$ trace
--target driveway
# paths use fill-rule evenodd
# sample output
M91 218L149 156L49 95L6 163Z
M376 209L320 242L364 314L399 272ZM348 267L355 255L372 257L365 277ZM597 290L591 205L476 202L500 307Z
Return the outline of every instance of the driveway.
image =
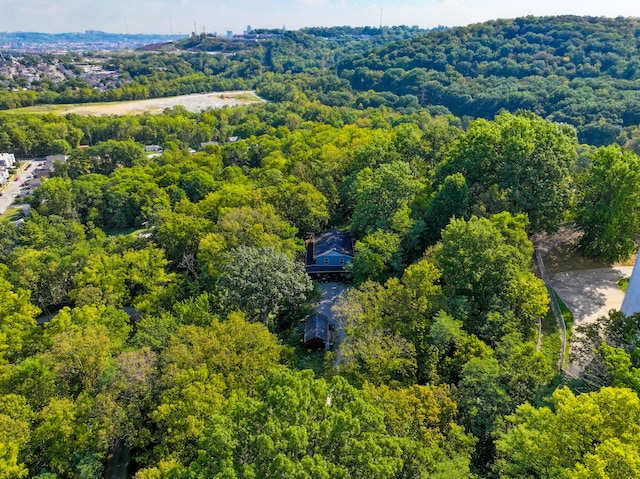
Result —
M342 323L332 310L332 308L338 300L342 292L347 288L342 283L327 282L329 283L318 283L318 289L323 293L320 301L316 307L316 313L325 315L328 319L329 324L333 326L335 329L334 333L333 350L336 351L339 344L344 340L345 336L344 327Z
M318 283L318 288L322 294L321 300L316 307L316 313L325 315L329 320L329 324L337 328L342 328L340 322L332 310L333 305L336 303L341 293L345 290L345 286L342 283L329 282L325 283Z
M574 315L573 332L578 326L592 323L602 316L606 316L611 309L620 309L624 298L624 293L619 287L617 283L621 278L630 277L633 266L620 267L564 272L551 275L550 280L551 286ZM580 365L572 363L569 366L569 372L575 375L580 373ZM571 347L573 350L573 340Z
M550 277L551 285L574 315L574 327L584 324L589 324L601 316L608 314L610 309L620 309L625 294L619 287L617 283L621 278L630 277L633 266L619 267L556 273Z

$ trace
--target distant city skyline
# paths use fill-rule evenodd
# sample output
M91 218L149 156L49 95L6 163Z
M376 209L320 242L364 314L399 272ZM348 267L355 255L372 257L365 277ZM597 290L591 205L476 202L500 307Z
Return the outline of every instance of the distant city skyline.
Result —
M250 25L254 28L277 28L298 29L303 27L349 25L353 26L404 25L431 28L439 25L458 26L499 18L510 18L528 15L540 16L569 14L613 17L620 16L640 16L640 3L636 0L540 0L532 2L527 0L408 0L375 2L358 0L279 0L268 2L252 0L237 0L225 3L208 0L112 0L108 2L98 2L94 0L0 0L0 32L26 31L55 33L99 30L112 33L130 33L189 34L194 28L194 20L197 30L225 34L230 30L240 34Z

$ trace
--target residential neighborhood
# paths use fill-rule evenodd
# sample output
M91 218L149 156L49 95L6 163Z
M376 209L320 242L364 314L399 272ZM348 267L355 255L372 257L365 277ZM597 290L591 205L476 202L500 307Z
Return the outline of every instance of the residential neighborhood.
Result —
M49 55L45 57L28 54L23 55L15 53L0 54L0 89L6 88L14 91L39 89L43 82L57 85L66 81L81 81L93 88L103 91L117 87L120 81L118 72L105 70L101 65L107 59L94 57L90 58L83 58L79 56L73 57L69 55L59 56Z

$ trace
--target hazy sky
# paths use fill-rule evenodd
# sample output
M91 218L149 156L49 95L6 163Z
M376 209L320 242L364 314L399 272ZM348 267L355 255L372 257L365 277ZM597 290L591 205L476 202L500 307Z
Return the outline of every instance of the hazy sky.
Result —
M200 33L205 26L207 32L225 33L228 29L238 33L250 25L254 28L282 28L295 29L306 26L363 25L379 26L381 13L383 25L417 25L426 29L437 25L456 26L498 18L511 18L516 16L569 14L603 16L640 16L640 1L636 0L371 0L274 0L270 1L244 0L219 1L214 0L0 0L0 31L76 32L91 29L119 33L180 33L185 34L193 30L194 20Z

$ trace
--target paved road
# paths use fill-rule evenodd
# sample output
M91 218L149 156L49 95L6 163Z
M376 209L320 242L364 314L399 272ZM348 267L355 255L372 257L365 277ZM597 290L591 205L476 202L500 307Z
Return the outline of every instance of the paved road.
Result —
M2 192L2 196L0 196L0 214L3 214L13 203L16 197L22 194L29 192L39 184L40 180L34 180L28 176L32 176L34 169L40 161L36 160L22 160L22 169L18 176L18 181L14 181L12 177L7 184L0 187L0 192ZM21 185L26 182L30 185L28 188L21 187ZM28 163L29 169L25 169Z
M624 267L608 268L557 273L550 277L550 284L574 315L573 335L575 339L575 328L581 325L589 324L606 315L612 309L620 309L624 298L624 293L619 287L617 283L621 278L630 277L633 267ZM575 375L580 373L581 369L580 365L572 362L569 366L569 373Z
M342 326L339 320L332 310L333 305L336 303L341 293L345 290L345 287L342 283L328 282L326 283L319 283L318 287L322 294L321 300L316 307L316 313L325 315L328 319L330 324L337 328L341 328Z

